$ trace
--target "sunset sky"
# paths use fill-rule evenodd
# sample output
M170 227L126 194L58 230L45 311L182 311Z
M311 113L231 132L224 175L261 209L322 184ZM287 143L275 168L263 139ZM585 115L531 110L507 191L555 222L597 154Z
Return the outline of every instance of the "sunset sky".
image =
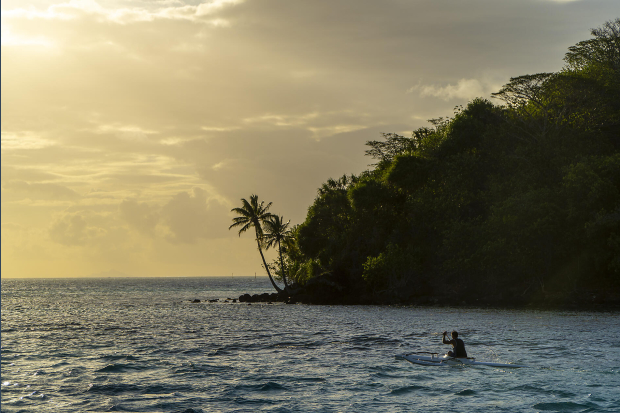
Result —
M329 178L363 171L372 160L364 156L366 141L380 138L381 131L408 135L431 118L451 115L454 108L477 96L488 97L512 76L562 69L566 48L590 37L588 30L620 15L619 0L337 0L89 1L2 1L1 105L2 153L2 277L76 277L115 271L132 276L207 276L264 274L252 236L229 231L231 209L254 193L273 204L271 211L296 224L302 222L319 186Z

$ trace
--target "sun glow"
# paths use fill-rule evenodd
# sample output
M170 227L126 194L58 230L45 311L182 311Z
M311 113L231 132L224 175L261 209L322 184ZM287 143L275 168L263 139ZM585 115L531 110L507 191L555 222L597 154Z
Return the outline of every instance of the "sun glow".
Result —
M1 31L1 45L8 47L31 46L36 46L40 47L51 48L55 46L55 42L51 39L44 36L30 37L14 33L9 26L5 25L3 20Z

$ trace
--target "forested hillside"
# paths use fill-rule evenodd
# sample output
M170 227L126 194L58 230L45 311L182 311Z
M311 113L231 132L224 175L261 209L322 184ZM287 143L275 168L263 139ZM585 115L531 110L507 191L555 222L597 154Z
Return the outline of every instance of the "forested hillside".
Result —
M367 155L376 162L371 169L359 175L331 179L322 185L305 221L294 229L294 236L283 249L290 280L303 287L306 300L317 302L384 303L432 303L522 305L533 302L557 304L593 302L618 302L620 297L620 18L592 30L592 37L569 48L562 71L514 77L489 100L478 98L455 110L453 117L430 120L430 126L416 130L408 137L386 132L381 140L368 142Z

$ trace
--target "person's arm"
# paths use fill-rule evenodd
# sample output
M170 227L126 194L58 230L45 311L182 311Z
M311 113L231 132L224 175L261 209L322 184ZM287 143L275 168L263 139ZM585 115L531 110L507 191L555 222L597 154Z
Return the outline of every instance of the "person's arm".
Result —
M444 331L443 334L442 343L445 344L452 344L452 340L448 340L448 342L446 339L447 331Z

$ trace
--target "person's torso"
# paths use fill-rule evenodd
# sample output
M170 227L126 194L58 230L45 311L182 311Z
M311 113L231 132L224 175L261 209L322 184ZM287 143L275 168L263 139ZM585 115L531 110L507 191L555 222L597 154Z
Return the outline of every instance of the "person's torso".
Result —
M454 341L453 345L455 354L456 354L456 357L467 357L467 355L464 344L463 340L457 338L452 341Z

